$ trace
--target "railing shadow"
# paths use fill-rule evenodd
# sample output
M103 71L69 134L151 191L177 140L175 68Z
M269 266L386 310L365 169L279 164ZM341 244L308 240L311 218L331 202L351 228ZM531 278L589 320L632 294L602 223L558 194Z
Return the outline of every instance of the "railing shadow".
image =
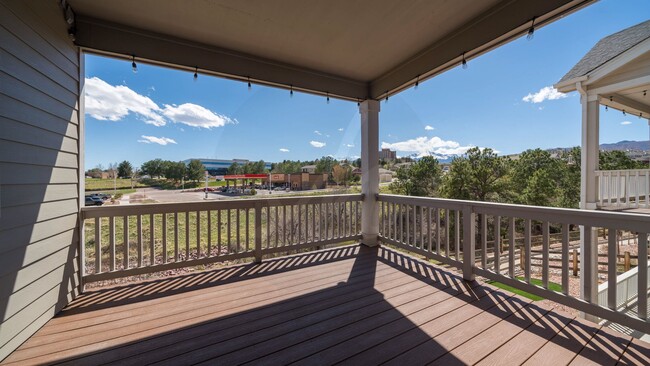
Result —
M81 313L90 322L94 310L115 305L117 312L134 310L120 310L117 304L129 304L195 290L230 283L233 299L212 295L217 300L214 305L190 299L178 310L171 309L170 316L154 315L141 320L133 315L117 320L105 334L92 327L42 332L26 343L15 355L19 359L42 347L52 352L43 358L21 358L27 362L62 362L76 365L105 363L138 364L162 361L167 364L191 364L205 362L216 364L288 364L294 362L305 364L332 364L340 362L348 364L464 364L497 359L499 363L520 364L540 353L540 348L553 346L558 354L574 355L582 351L588 361L602 362L604 353L621 353L622 339L600 332L598 328L517 297L476 281L467 283L457 274L391 249L352 246L270 260L260 265L242 265L209 272L98 291L83 304L65 311ZM310 281L309 273L318 274L317 269L305 272L298 270L342 260L354 260L349 269L330 274L320 274L321 286L308 286L293 295L293 285L276 302L274 294L264 301L255 300L247 307L232 308L241 300L264 292L264 283L250 287L246 280L294 270L295 276L291 283L298 286ZM522 348L518 336L525 334L535 335L539 344ZM191 313L182 322L181 315L203 308L196 319ZM512 354L493 351L511 347L520 350ZM138 304L144 315L150 303ZM633 354L631 360L640 364L641 357ZM182 298L176 297L176 306L181 306ZM63 315L54 319L68 321ZM336 267L349 268L342 264Z
M358 246L353 245L311 252L278 258L268 259L259 264L252 263L230 266L213 270L170 277L166 278L99 289L86 292L57 315L58 317L144 301L205 288L284 272L352 258L358 253Z

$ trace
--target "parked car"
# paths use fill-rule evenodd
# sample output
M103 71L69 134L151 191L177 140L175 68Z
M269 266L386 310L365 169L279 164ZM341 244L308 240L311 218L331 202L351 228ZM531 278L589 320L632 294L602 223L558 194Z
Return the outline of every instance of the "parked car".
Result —
M99 206L103 205L103 201L101 198L97 197L89 196L85 196L85 206Z
M92 197L98 198L104 201L110 199L111 197L111 195L109 194L107 194L99 192L97 193L93 193L89 196Z

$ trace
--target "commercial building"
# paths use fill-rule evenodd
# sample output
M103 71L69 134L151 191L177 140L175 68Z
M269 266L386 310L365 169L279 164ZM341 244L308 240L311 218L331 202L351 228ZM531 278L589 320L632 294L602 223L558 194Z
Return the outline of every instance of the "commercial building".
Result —
M224 159L215 159L198 158L194 159L187 159L183 161L187 164L192 160L199 160L203 165L210 175L223 175L227 174L228 168L234 163L242 165L252 162L246 159L232 159L228 160ZM265 169L270 170L272 163L268 162L265 162Z
M379 152L379 160L390 161L392 161L396 159L396 152L386 148L382 148Z
M270 181L272 187L289 187L293 190L299 190L322 189L326 188L327 180L327 174L312 174L302 172L304 173L286 174L249 174L225 175L224 178L228 187L232 181L234 186L237 187L239 182L240 182L239 186L247 186L259 180L266 185Z

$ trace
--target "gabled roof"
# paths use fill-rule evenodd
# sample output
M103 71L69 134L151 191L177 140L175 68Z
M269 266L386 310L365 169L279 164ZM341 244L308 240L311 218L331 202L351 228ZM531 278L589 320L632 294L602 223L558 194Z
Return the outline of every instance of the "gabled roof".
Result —
M609 61L647 39L650 38L650 20L644 22L603 38L565 75L562 78L557 84L561 84L566 81L584 76L603 65Z

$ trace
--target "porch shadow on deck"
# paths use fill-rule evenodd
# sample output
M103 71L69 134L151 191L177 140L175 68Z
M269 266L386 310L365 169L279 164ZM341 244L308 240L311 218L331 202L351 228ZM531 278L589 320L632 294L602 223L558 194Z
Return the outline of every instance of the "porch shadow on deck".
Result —
M573 360L604 364L609 363L647 364L650 346L592 324L547 309L528 300L477 282L468 283L455 273L383 247L350 246L269 260L259 265L239 265L212 271L88 292L73 302L3 362L91 364L115 363L140 365L159 361L164 364L240 364L247 363L270 364L331 364L339 362L350 364L470 364L480 362L484 364L564 364Z

